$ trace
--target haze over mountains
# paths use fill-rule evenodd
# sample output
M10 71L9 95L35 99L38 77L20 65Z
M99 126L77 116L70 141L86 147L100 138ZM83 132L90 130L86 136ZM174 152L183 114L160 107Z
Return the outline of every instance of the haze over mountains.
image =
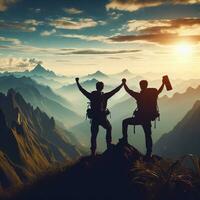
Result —
M70 109L68 109L72 107L69 101L54 93L49 87L41 85L37 83L30 78L29 77L25 77L17 78L13 76L6 76L4 77L0 77L0 91L4 93L5 93L11 88L12 88L21 93L27 102L31 103L34 107L34 108L38 107L45 112L50 116L54 116L56 120L60 121L68 127L73 125L77 123L77 121L81 122L81 117L79 116L71 110Z
M154 143L165 133L168 132L174 128L174 127L184 116L192 107L196 100L200 99L200 86L196 88L189 88L183 93L176 93L171 97L164 96L159 99L158 103L161 116L161 120L157 122L157 127L158 128L154 129L154 123L152 123ZM122 135L122 120L132 116L133 112L136 107L136 101L132 98L128 97L127 99L115 105L110 109L112 116L111 120L113 128L113 138L116 143ZM142 129L140 126L136 126L136 134L133 134L133 126L129 126L129 140L131 144L132 144L141 151L145 151L144 134ZM83 143L89 145L88 137L90 136L90 129L88 121L85 121L71 128L71 131L78 135L78 139L80 137ZM101 147L105 148L105 144L104 139L105 135L104 130L100 129L100 133L98 137L100 138L99 143Z
M189 154L199 155L200 153L200 147L199 143L200 137L200 127L199 123L200 117L200 100L199 100L197 101L196 101L191 110L187 112L187 113L181 121L175 126L173 130L168 133L164 134L157 142L154 149L156 153L162 156L173 157L177 157L175 158Z
M90 129L89 121L84 120L88 101L79 91L74 81L75 76L62 76L58 75L53 72L46 69L42 65L38 65L31 71L8 73L8 72L0 74L0 91L6 93L9 88L13 88L21 93L25 100L33 105L34 108L38 107L43 111L47 113L49 117L54 117L56 121L63 123L65 127L69 128L80 142L81 143L87 146L89 145ZM192 107L196 100L200 99L200 79L195 79L183 80L181 79L171 80L174 89L171 93L164 91L159 100L159 106L161 114L161 121L157 125L157 129L153 130L154 134L153 135L155 142L165 133L170 131L184 116ZM149 87L160 87L162 78L160 74L151 73L141 74L133 73L126 69L121 72L113 74L106 74L100 71L80 77L81 84L86 90L90 91L95 90L95 85L97 81L103 81L105 85L105 92L113 89L120 84L122 78L126 78L130 88L139 92L138 84L141 79L149 79ZM132 116L133 111L136 107L135 101L127 95L123 89L108 102L108 107L111 111L111 120L113 128L113 134L114 142L117 142L119 137L121 137L121 123L124 118ZM142 129L139 127L136 128L136 134L133 136L133 128L129 127L130 142L140 150L144 150L144 137ZM103 130L101 129L99 136L99 149L102 150L105 148L105 135Z

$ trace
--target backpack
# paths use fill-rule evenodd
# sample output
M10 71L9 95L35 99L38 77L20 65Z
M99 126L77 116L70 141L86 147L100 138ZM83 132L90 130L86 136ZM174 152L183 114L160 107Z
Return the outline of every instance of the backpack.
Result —
M158 97L158 92L156 88L147 88L144 92L140 93L140 97L137 101L137 106L138 106L136 110L134 111L134 115L142 119L142 120L146 120L155 121L155 126L156 124L156 119L161 117L160 116L158 105L157 103Z
M110 114L110 111L108 109L107 110L105 105L106 101L105 103L103 92L99 95L100 94L95 91L91 92L92 96L90 103L89 101L88 104L86 112L86 119L89 118L89 119L105 117Z

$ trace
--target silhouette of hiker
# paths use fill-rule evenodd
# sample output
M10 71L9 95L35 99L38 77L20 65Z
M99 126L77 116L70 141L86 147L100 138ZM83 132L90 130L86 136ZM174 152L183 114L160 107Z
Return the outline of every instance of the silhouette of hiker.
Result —
M87 91L81 86L79 82L79 78L75 78L76 82L79 89L90 101L90 105L91 109L88 109L87 112L88 115L91 120L91 154L95 156L96 150L96 140L99 129L99 125L106 129L106 136L107 148L110 148L112 145L112 137L111 133L112 131L112 127L107 117L110 113L108 109L107 108L107 102L109 98L110 98L122 88L123 84L123 83L113 90L104 94L102 91L104 87L104 83L102 82L97 82L96 85L96 91L91 92L91 93Z
M143 128L145 134L146 146L147 151L146 152L146 158L150 158L152 153L152 139L151 134L152 136L151 125L151 121L154 121L158 116L159 118L159 113L157 105L157 100L158 96L162 91L164 87L164 81L163 79L162 84L159 90L155 88L148 88L148 82L145 80L140 81L140 86L141 90L140 92L136 92L132 90L129 89L126 83L126 79L122 79L123 83L125 89L128 94L132 96L136 100L137 104L137 109L133 112L133 117L129 118L123 120L122 124L122 128L123 138L120 139L120 142L124 143L128 143L128 135L127 133L128 125L141 125Z

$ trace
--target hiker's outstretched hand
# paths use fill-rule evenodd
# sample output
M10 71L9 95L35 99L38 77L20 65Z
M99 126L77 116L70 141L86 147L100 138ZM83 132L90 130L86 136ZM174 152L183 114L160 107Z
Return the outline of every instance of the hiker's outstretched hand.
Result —
M126 84L126 79L124 77L122 80L123 85L124 84Z
M79 82L79 78L77 78L79 77L75 78L76 82Z

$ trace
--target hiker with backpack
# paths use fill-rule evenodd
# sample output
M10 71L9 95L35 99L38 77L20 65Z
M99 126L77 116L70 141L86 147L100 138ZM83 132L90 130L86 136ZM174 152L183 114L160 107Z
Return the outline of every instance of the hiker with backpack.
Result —
M128 136L127 132L128 128L128 125L141 125L143 128L145 134L146 146L146 158L150 158L152 153L152 148L153 144L152 139L151 121L155 121L160 116L157 104L158 95L162 92L165 85L165 78L163 78L161 87L160 87L158 91L156 88L148 88L148 84L147 80L144 80L140 81L140 86L141 90L140 92L136 92L128 88L127 84L126 83L126 79L122 79L123 83L125 89L127 93L135 99L137 104L137 108L134 112L132 117L123 120L122 125L122 130L123 136L119 141L124 144L128 143Z
M110 113L110 112L107 108L107 103L108 99L112 97L115 94L123 87L123 83L113 90L109 92L105 93L102 92L104 87L104 83L102 82L97 82L96 85L96 90L92 92L91 93L87 91L81 86L79 82L79 78L75 78L76 82L79 89L85 97L86 96L90 101L90 108L87 109L87 115L91 120L91 154L93 157L96 153L96 141L99 129L99 126L102 126L105 130L106 128L106 139L107 147L108 149L112 147L112 134L111 136L112 131L112 127L107 117Z

